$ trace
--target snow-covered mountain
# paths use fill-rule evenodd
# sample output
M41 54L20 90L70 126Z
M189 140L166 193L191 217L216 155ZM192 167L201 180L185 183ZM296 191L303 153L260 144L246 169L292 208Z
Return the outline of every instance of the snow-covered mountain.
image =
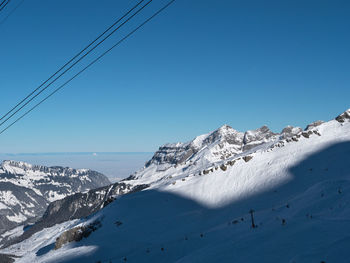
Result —
M253 148L264 143L275 140L277 138L278 134L273 133L266 125L254 131L248 131L244 133L238 131L227 125L225 125L211 133L199 136L190 142L186 143L167 144L159 148L153 157L146 165L146 169L152 165L157 166L158 170L166 170L173 166L187 164L187 162L193 163L199 160L203 161L207 160L211 162L223 160Z
M0 234L20 224L30 223L43 215L49 203L63 198L69 195L79 192L83 192L92 189L110 184L108 178L97 172L85 169L76 169L60 167L48 167L28 164L28 163L13 161L5 161L0 164Z
M241 133L226 125L211 133L200 136L187 143L168 144L160 148L144 168L122 182L131 189L140 185L150 185L146 189L126 195L121 195L102 210L85 218L69 220L34 233L31 237L0 252L17 256L16 262L288 262L348 262L348 246L350 242L350 169L348 163L350 159L350 109L327 123L319 121L311 124L305 129L287 127L279 134L273 133L266 126L254 131Z
M201 135L189 142L185 143L166 144L160 147L151 160L146 163L145 167L127 179L131 181L136 180L137 183L156 184L160 179L161 181L177 176L182 178L191 175L208 173L222 165L234 162L237 156L247 155L256 151L262 147L265 148L274 144L279 141L284 141L289 142L301 136L309 133L316 134L317 130L316 127L323 123L320 121L310 124L304 131L299 127L286 126L281 133L274 133L266 126L251 131L241 132L237 131L228 125L224 125L218 129L208 134ZM315 133L310 130L314 129Z

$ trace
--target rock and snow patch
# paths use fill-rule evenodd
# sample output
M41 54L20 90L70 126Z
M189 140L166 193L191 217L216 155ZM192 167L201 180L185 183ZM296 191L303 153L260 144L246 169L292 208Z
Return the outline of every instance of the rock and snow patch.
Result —
M110 184L109 180L103 175L94 171L83 169L76 169L60 167L48 167L29 164L24 162L12 161L3 161L0 165L0 238L1 234L23 223L32 223L43 215L49 203L81 191L86 191ZM6 240L3 237L0 246Z

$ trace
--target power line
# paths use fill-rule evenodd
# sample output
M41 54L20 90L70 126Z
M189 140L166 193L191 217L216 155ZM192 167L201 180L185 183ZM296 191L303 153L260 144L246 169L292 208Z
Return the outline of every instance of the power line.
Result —
M60 90L77 77L91 66L101 59L103 57L108 53L118 46L127 39L149 22L168 7L173 3L175 2L175 0L171 0L165 5L156 12L137 27L120 40L110 48L103 53L84 68L67 81L60 86L42 100L18 118L8 126L4 129L0 131L0 135L2 134L11 127L35 109L52 96Z
M0 7L2 7L7 0L3 0L0 4Z
M4 0L0 3L0 7L7 1L5 0Z
M7 6L10 1L11 0L9 0L4 4L3 5L4 1L1 5L3 6L0 6L0 12Z
M115 22L101 34L82 50L76 55L72 58L64 65L52 75L38 87L35 89L30 93L15 106L11 109L4 115L0 118L0 122L1 121L5 118L12 112L16 109L39 90L47 83L52 79L78 57L95 43L104 35L128 15L135 9L143 2L146 0L141 0L127 12ZM101 44L101 43L102 42L98 43ZM91 49L90 52L92 51ZM1 123L0 126L2 125Z
M8 18L23 4L24 0L20 0L22 1L14 8L12 10L1 22L0 20L0 26L4 23L5 23Z
M153 1L154 0L149 0L149 1L129 17L120 25L116 28L86 53L70 66L65 70L57 77L37 93L33 96L32 96L35 92L39 90L41 88L38 88L33 92L17 106L6 114L5 115L5 116L0 119L0 121L10 114L12 111L13 113L12 114L0 123L0 127L9 120L26 106L48 88L55 82L71 69L89 54L94 50L107 39L124 25L141 11ZM23 102L27 99L29 99L25 103ZM53 78L51 76L51 78L49 80ZM145 1L143 0L140 2ZM24 104L21 106L19 105ZM19 108L16 110L14 109ZM41 87L43 86L42 84Z

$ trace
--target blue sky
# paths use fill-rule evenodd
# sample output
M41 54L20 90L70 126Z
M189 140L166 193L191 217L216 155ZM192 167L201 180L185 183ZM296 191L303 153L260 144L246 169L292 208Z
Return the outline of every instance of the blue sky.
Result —
M175 4L31 114L0 137L0 152L114 152L153 151L166 142L187 141L197 135L211 131L226 123L239 130L255 129L265 124L275 131L279 131L288 124L301 126L318 119L328 120L350 107L350 33L350 1L287 1L177 0ZM21 98L36 87L133 5L137 1L89 0L28 0L4 23L0 25L0 112L4 113ZM103 46L99 51L106 49L153 11L167 1L154 0L149 9ZM13 0L11 8L20 0Z

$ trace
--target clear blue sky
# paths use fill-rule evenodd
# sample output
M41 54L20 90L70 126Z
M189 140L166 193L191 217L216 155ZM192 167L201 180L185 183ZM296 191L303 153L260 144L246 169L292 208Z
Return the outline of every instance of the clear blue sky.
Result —
M226 123L239 130L255 129L265 124L275 131L279 131L288 124L304 127L309 122L320 119L328 120L350 107L350 1L328 1L289 1L177 0L174 5L39 108L0 137L0 152L62 152L155 151L158 146L167 142L186 141L197 135L211 131ZM98 0L27 0L0 28L0 112L4 113L15 103L44 80L108 26L137 1ZM150 9L141 18L162 5L166 0L154 0ZM141 20L137 19L121 33L131 29ZM106 43L104 49L116 41L117 37ZM12 0L12 6L20 0Z

